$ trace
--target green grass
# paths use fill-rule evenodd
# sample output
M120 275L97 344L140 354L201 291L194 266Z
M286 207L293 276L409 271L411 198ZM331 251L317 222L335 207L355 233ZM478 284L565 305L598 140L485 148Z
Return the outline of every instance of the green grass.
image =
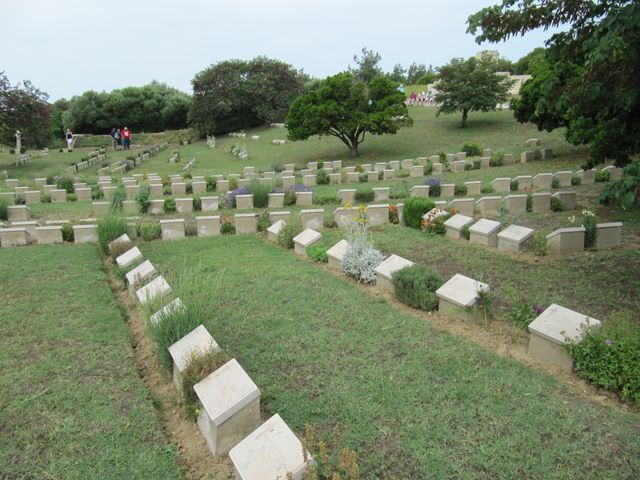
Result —
M153 402L134 365L129 333L118 305L109 287L95 245L71 246L67 245L0 249L0 290L2 294L0 305L0 438L0 477L9 479L46 478L84 479L94 478L107 479L176 479L184 477L176 464L176 450L165 441Z
M218 343L238 359L262 391L262 403L268 414L277 412L300 434L308 421L324 433L340 423L345 443L359 452L362 478L636 478L640 473L640 416L586 402L552 377L511 360L495 356L469 342L434 330L427 321L399 312L382 299L365 294L352 284L257 238L245 236L148 243L143 249L152 262L166 273L181 273L186 267L195 280L205 283L223 271L219 303L212 304L206 324ZM422 244L421 232L411 232L413 243Z

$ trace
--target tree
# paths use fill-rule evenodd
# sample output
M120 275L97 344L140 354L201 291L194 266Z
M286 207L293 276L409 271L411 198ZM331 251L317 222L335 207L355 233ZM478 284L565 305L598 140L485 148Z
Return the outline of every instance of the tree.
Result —
M439 81L436 86L438 91L434 100L440 105L436 114L462 112L462 127L466 125L468 114L473 111L487 111L496 110L498 104L503 103L507 100L509 89L513 82L507 76L496 74L496 64L494 60L486 57L479 59L472 57L467 60L461 59L454 59L447 65L440 67L439 76Z
M518 60L514 65L513 73L519 75L531 75L536 65L541 62L545 60L545 48L541 47L538 47L533 50Z
M428 73L426 66L422 64L417 65L414 61L408 68L406 78L407 84L417 84L419 80L423 76ZM432 71L431 65L430 70Z
M397 90L398 84L382 76L372 78L368 84L354 78L350 72L344 72L328 78L320 89L308 92L296 99L292 104L286 123L289 140L305 140L314 135L322 136L327 135L335 136L347 146L352 157L358 156L358 147L364 140L367 133L375 135L395 134L401 126L410 126L413 122L404 103L405 95Z
M540 27L547 28L563 24L569 25L568 31L555 34L547 41L543 62L531 63L533 78L524 84L522 98L514 103L516 117L520 122L529 121L534 123L541 129L566 128L566 138L571 144L590 144L589 167L611 158L620 166L627 164L633 154L640 152L640 91L637 86L640 75L640 3L632 0L565 1L559 0L504 0L501 5L486 8L469 17L468 33L476 34L477 43L485 41L498 42Z
M293 67L280 61L263 57L258 57L250 61L238 60L227 60L211 66L196 74L192 82L194 93L191 114L191 124L202 136L206 134L215 134L249 128L272 122L280 122L285 119L291 102L302 93L306 77L301 76Z
M40 90L27 80L12 86L4 72L0 72L0 142L9 145L15 145L15 131L20 129L22 136L22 145L41 148L46 146L50 140L49 125L49 119L51 108L48 102L48 94Z
M348 70L353 74L353 76L362 81L368 83L374 78L383 74L382 70L379 64L381 57L378 53L364 47L361 51L361 56L354 55L353 59L357 66Z
M400 83L404 83L408 80L407 79L405 75L406 71L400 64L396 64L391 72L387 75L389 79L395 82Z

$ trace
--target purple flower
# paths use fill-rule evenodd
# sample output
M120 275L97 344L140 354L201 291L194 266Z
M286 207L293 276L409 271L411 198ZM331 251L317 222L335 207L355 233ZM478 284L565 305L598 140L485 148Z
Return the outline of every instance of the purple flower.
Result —
M611 341L613 340L607 339L606 338L605 343L607 347L611 347L613 342Z
M536 314L540 314L546 310L542 307L538 305L533 305L533 310Z
M425 182L424 181L425 185L426 185L430 187L438 186L440 185L440 181L438 179L434 178L427 178Z

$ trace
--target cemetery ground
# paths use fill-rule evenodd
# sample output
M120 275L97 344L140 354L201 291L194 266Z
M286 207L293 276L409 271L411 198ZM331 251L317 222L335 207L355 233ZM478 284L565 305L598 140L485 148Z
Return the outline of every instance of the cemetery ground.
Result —
M426 318L400 310L382 297L370 295L348 279L334 275L254 236L220 237L144 244L144 253L168 278L188 274L195 281L206 285L222 274L217 303L204 323L220 345L232 353L261 388L265 417L276 411L299 433L309 421L323 434L339 424L345 444L358 452L362 478L586 478L629 478L640 472L640 423L637 413L614 405L597 404L546 373L509 358L503 358L467 340L445 333ZM395 252L399 243L382 231L374 233L382 242L393 242Z
M0 363L3 367L0 380L0 478L13 479L31 478L104 479L141 478L175 479L184 477L176 461L175 448L165 440L159 414L154 407L154 402L135 368L130 335L122 312L113 296L97 250L93 245L61 245L19 249L0 249L0 290L2 294L0 309Z

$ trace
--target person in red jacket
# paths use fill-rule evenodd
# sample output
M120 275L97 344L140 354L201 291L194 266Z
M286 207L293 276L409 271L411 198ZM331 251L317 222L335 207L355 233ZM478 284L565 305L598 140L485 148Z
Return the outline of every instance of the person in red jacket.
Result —
M121 133L123 141L124 148L125 150L129 150L130 149L131 139L131 131L125 126Z

